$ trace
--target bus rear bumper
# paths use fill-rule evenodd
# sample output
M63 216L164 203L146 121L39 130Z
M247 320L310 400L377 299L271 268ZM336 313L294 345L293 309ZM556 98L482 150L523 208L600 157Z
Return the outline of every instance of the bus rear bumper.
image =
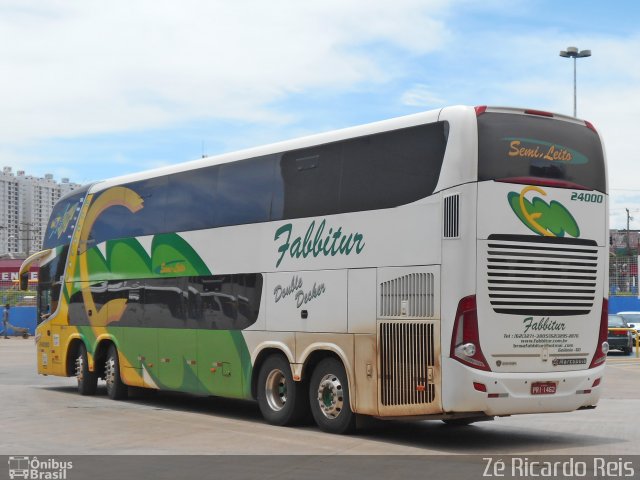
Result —
M567 412L596 405L600 396L605 365L590 370L535 373L501 373L480 371L459 364L447 366L455 371L454 378L463 378L454 384L443 385L443 408L445 412L454 412L481 411L490 416L536 413Z

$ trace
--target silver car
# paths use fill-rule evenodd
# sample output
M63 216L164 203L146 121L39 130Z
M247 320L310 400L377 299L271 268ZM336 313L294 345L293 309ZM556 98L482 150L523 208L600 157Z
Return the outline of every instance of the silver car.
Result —
M622 312L618 312L617 315L621 316L624 320L630 327L640 331L640 311L624 311ZM635 336L634 338L634 347L635 345Z

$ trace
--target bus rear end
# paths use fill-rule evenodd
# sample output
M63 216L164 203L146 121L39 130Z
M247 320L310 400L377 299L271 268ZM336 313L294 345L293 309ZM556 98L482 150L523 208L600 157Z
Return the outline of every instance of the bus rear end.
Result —
M450 347L450 356L465 379L446 396L445 408L455 411L480 411L490 415L567 411L593 406L597 403L607 350L607 286L608 250L607 184L604 153L599 135L589 123L544 112L481 107L477 109L478 155L476 272L476 293L459 300Z

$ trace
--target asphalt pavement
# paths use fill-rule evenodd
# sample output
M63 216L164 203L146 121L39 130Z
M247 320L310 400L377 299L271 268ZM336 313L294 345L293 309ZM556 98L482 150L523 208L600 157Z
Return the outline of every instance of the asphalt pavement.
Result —
M97 396L83 397L76 393L74 378L47 377L36 374L34 339L12 338L8 340L0 339L0 397L3 405L0 420L0 455L30 455L175 454L338 455L342 454L385 455L448 454L545 455L552 454L625 455L640 454L640 430L636 415L640 410L640 360L613 352L608 359L602 398L597 409L566 413L513 416L463 427L449 427L438 421L401 422L395 421L364 420L355 436L329 435L310 425L287 428L271 426L263 422L256 403L175 393L136 391L128 401L113 401L107 398L104 386L100 386Z

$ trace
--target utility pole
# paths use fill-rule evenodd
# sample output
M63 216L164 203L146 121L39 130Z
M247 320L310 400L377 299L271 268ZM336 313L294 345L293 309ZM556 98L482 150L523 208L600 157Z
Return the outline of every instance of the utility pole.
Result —
M634 219L630 215L629 209L627 208L626 207L627 219L627 233L626 237L627 251L627 255L629 256L631 255L630 242L630 220Z
M27 228L18 229L19 234L26 236L19 238L13 235L10 235L9 238L11 238L18 242L21 241L26 241L26 257L29 257L31 248L31 241L34 240L31 236L33 233L37 233L39 230L36 228L29 228L34 226L34 224L29 222L22 222L21 225Z

